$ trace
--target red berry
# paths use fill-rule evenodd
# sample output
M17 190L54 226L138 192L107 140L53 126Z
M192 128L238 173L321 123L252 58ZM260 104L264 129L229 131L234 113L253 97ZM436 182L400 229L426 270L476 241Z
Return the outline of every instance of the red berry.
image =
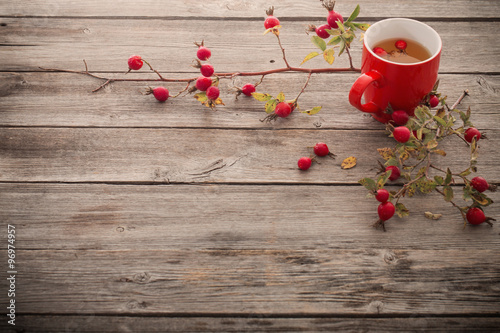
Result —
M199 60L204 61L208 60L211 56L211 52L210 49L209 49L204 46L200 46L197 51L197 56Z
M289 103L283 102L279 102L275 108L275 113L278 117L282 117L284 118L289 116L292 111L292 109Z
M212 82L212 80L211 79L207 77L202 76L198 78L195 84L196 88L201 91L205 91L211 86Z
M471 186L479 192L481 192L481 193L485 191L489 188L489 185L487 181L482 177L477 176L479 177L474 177L471 181Z
M433 95L430 98L429 103L431 107L432 108L436 107L440 102L439 98L437 96Z
M410 139L411 133L409 129L405 126L399 126L401 127L396 127L393 132L393 137L394 135L395 140L401 143L405 143Z
M375 47L373 50L373 52L377 55L381 57L387 56L388 54L383 48L379 47Z
M408 122L409 118L409 116L407 112L402 110L397 110L399 111L394 111L392 114L392 118L395 124L396 123L398 125L404 125Z
M344 22L342 15L332 10L333 11L329 11L327 18L328 25L332 28L335 29L339 28L338 27L337 21Z
M299 169L304 170L308 170L310 167L312 163L312 159L308 157L301 157L298 161L298 165Z
M206 77L211 77L213 75L214 71L214 67L212 65L208 64L203 64L202 66L201 64L200 70L201 74Z
M321 142L318 142L314 147L314 152L317 156L322 157L328 155L330 152L328 147L325 143Z
M137 70L141 69L143 65L143 61L140 55L133 55L129 57L128 61L128 65L130 70Z
M385 221L389 220L394 214L395 212L395 206L390 202L382 202L378 207L378 213L380 220Z
M218 87L214 86L210 86L206 91L206 96L211 100L216 100L219 96L220 92Z
M386 189L380 189L376 192L375 196L376 200L377 200L382 203L387 202L389 198L390 194Z
M326 39L330 37L330 34L325 30L329 29L327 30L331 29L330 25L326 24L325 24L316 28L315 31L318 37L319 36L321 38Z
M254 84L245 84L241 89L242 93L247 96L251 96L253 92L257 91Z
M395 42L395 47L400 50L405 50L407 48L407 44L406 41L402 40L399 40Z
M264 26L266 30L274 27L280 25L280 23L279 19L272 15L270 15L265 19Z
M393 181L398 179L400 176L400 169L396 166L390 166L386 167L385 171L389 171L390 170L392 171L390 177L389 175L389 180Z
M164 87L160 86L153 89L153 94L156 99L161 102L162 102L166 101L169 97L169 90Z
M472 207L467 211L466 216L467 220L470 224L477 225L482 223L486 221L486 217L484 213L480 208L476 207Z
M481 133L476 128L472 127L469 127L465 132L464 137L467 142L471 143L474 137L476 138L476 140L477 142L480 138L481 140Z

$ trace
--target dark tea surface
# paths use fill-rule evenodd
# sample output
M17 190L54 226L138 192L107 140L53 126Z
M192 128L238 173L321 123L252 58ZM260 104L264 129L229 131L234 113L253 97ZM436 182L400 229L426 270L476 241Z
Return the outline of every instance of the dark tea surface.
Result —
M423 61L431 57L431 53L421 44L415 41L406 39L402 40L403 39L393 38L391 39L387 39L380 42L373 48L373 51L379 56L390 61L398 63L414 63ZM401 48L401 42L403 41L404 49Z

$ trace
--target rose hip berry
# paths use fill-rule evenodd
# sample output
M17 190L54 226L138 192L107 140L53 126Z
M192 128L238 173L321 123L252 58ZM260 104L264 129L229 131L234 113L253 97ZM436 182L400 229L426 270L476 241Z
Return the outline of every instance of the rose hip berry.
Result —
M279 19L274 16L274 7L270 7L266 12L267 16L268 15L266 19L265 18L264 26L266 30L269 29L273 28L279 25L280 25L280 23Z
M214 67L212 65L208 64L203 64L202 66L201 64L200 70L201 74L206 77L211 77L213 75L214 71Z
M395 47L400 50L405 50L407 47L407 42L403 40L399 40L395 42Z
M433 108L439 105L439 101L440 102L438 97L434 95L433 94L430 98L429 103L431 108Z
M143 65L143 61L140 55L133 55L129 57L128 61L128 65L130 70L137 70L141 69Z
M283 102L281 102L277 104L274 111L277 116L280 117L284 118L289 116L292 111L292 109L289 103Z
M340 13L336 12L332 9L328 14L327 19L328 24L331 28L336 29L338 28L338 24L337 21L340 21L342 24L344 21L342 16Z
M253 92L257 91L256 90L255 86L256 85L248 83L250 84L245 84L241 89L241 91L243 94L247 96L251 96Z
M197 56L199 60L204 61L208 60L211 56L211 50L206 47L202 45L200 45L197 51Z
M312 159L309 157L302 157L298 160L297 164L299 169L304 170L304 171L309 169L312 163Z
M388 54L383 48L379 47L375 47L373 50L373 52L377 55L381 57L387 56Z
M376 191L375 196L376 200L382 203L387 202L389 198L390 194L386 189L380 189Z
M395 140L401 143L405 143L409 140L411 135L411 132L407 127L403 126L399 126L401 127L396 127L393 132L393 137L394 135Z
M211 100L216 100L219 96L220 92L218 87L214 86L210 86L206 91L206 96Z
M466 216L467 220L470 224L477 225L478 225L486 221L486 217L484 213L480 208L476 207L472 207L467 211Z
M318 142L314 147L313 149L316 156L323 157L327 155L331 154L328 147L325 143L321 142Z
M478 177L480 176L472 178L471 182L471 186L479 192L481 192L481 193L489 189L489 185L487 181L482 177Z
M392 118L395 124L400 125L404 125L408 122L409 118L409 116L407 112L402 110L397 110L392 113Z
M205 91L212 85L212 81L211 79L207 77L202 76L198 78L195 84L196 88L201 91Z
M378 215L381 221L386 221L393 217L393 216L395 212L395 207L392 203L387 201L382 203L378 206Z
M465 132L464 137L467 142L471 143L474 137L476 138L476 142L480 140L481 138L481 133L476 128L472 127L469 127Z
M398 179L400 176L400 169L396 166L387 166L385 170L386 172L390 170L392 171L390 177L389 175L389 180L393 181Z
M330 37L330 34L325 30L329 29L327 30L331 29L330 25L326 24L325 24L315 28L315 30L316 34L321 38L326 39Z
M158 101L162 102L166 101L169 97L169 92L167 88L161 86L159 87L154 88L152 92L154 96Z

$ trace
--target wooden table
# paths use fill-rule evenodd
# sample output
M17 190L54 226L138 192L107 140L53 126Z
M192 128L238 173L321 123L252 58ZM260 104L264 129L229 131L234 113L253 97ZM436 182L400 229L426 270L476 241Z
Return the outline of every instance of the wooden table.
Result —
M116 82L95 93L90 92L104 82L84 75L43 71L38 67L83 70L85 58L90 71L109 77L123 77L130 54L140 54L167 78L184 78L199 75L191 65L197 49L192 42L204 40L212 51L211 62L218 72L260 71L283 67L282 55L274 35L263 35L264 10L273 4L282 22L281 38L290 63L295 66L314 48L303 28L309 23L320 24L327 14L318 1L186 1L15 1L0 2L1 60L0 71L0 187L2 332L90 332L389 331L428 331L432 330L493 331L500 326L500 224L464 228L460 213L436 193L403 200L412 213L407 219L394 218L387 223L387 233L370 226L377 218L377 204L358 183L359 178L376 175L377 149L394 145L381 124L351 107L346 96L358 73L314 74L300 101L303 107L322 105L324 110L313 116L296 113L272 123L263 123L263 104L248 97L233 98L227 91L232 80L222 80L224 106L212 112L188 96L160 103L142 93L151 82ZM472 122L490 138L480 142L479 174L493 183L500 183L499 38L500 1L351 1L338 2L336 8L345 17L360 3L360 22L372 23L387 17L410 17L426 22L441 34L444 46L440 71L441 91L454 102L466 88L470 93L459 107L473 110ZM285 73L267 76L258 91L295 96L307 80L304 73ZM7 323L8 288L7 246L8 224L16 228L15 328ZM328 143L338 158L324 159L305 173L295 168L298 157L312 153L309 147L320 141ZM443 144L449 155L438 162L457 171L467 163L467 146L459 141ZM348 156L357 156L358 166L343 171L339 164ZM126 78L155 78L155 74L145 69ZM496 203L486 209L489 216L500 218L500 204ZM352 51L355 63L359 67L361 45L356 41ZM439 221L424 218L425 210L443 214ZM329 67L321 59L312 59L305 67ZM349 64L344 54L333 64L338 68ZM260 79L236 77L234 83L239 85ZM174 93L185 88L183 83L167 85ZM500 201L499 192L489 194L493 200ZM399 189L398 182L388 188Z

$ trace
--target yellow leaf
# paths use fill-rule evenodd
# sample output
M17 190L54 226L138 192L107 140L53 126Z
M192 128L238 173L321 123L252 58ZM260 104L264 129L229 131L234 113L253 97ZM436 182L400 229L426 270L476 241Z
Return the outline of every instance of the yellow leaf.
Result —
M334 54L334 49L332 48L325 50L323 54L325 61L331 65L332 65L335 59Z
M433 220L437 220L441 218L442 216L442 214L434 214L431 212L425 212L424 214L426 218Z
M357 158L352 156L345 159L344 160L341 165L341 168L344 169L349 169L355 167L357 163Z
M319 55L319 53L317 52L312 52L306 56L300 65L304 64L304 63L313 58Z
M378 151L378 152L385 161L386 159L386 161L395 156L394 155L393 149L389 148L380 148L376 150Z

